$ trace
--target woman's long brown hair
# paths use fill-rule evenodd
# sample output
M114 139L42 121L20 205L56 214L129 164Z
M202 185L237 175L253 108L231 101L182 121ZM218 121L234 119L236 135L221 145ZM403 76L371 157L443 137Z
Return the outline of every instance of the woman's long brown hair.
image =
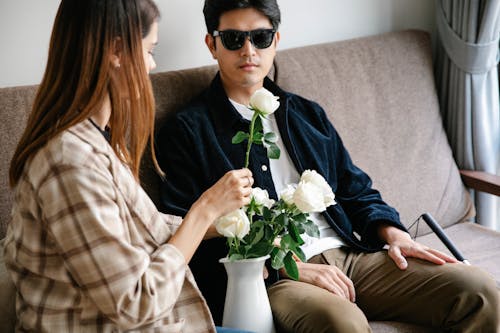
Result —
M152 0L62 0L55 20L50 43L47 66L41 83L38 89L27 125L19 142L10 165L9 176L10 186L14 187L20 179L25 165L48 141L75 124L85 120L94 112L100 108L107 97L110 97L112 110L109 124L111 139L110 143L119 158L130 167L134 175L138 180L140 161L149 139L152 148L154 144L154 100L151 85L143 59L142 38L147 35L152 24L159 19L159 11ZM120 68L115 68L112 63L112 56L117 54L120 59ZM154 149L150 149L156 169L161 173L154 154Z

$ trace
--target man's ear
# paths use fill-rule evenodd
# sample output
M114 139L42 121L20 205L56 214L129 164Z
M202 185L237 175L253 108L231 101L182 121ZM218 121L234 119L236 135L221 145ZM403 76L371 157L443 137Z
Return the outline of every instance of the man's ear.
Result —
M275 48L277 48L280 40L280 33L278 30L275 34Z
M205 43L207 47L212 55L213 59L217 59L216 55L215 38L209 34L207 33L205 37Z

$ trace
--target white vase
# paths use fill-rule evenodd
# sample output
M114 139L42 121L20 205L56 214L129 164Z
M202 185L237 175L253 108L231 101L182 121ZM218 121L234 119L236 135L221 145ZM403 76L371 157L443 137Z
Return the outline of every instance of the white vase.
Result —
M263 277L263 270L264 264L269 255L263 257L231 261L227 258L223 258L218 261L224 264L228 276L228 280L223 317L223 327L235 328L260 333L275 333L274 324L270 305Z

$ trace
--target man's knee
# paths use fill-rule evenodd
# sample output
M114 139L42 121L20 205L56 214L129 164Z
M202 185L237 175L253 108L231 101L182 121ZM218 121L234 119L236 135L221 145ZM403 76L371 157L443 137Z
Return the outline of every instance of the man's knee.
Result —
M308 332L315 333L344 332L348 333L365 332L371 332L368 322L362 311L358 308L356 304L332 294L325 290L311 285L293 281L282 281L269 289L269 293L272 311L275 319L276 327L279 332L299 332L304 333Z
M366 317L360 309L355 304L346 300L344 301L344 306L339 309L334 310L326 306L313 312L308 313L309 322L314 324L315 327L314 332L347 332L345 333L354 332L372 332Z
M453 298L454 302L449 319L453 321L462 320L467 321L467 318L475 318L476 322L480 322L484 329L489 327L493 333L499 324L499 316L500 311L499 306L499 291L494 280L484 271L476 267L468 267L458 274L455 274L454 279L455 290L456 294ZM479 331L483 331L481 328Z
M460 274L458 283L459 285L459 295L466 298L473 303L474 301L478 304L484 304L485 308L498 309L499 301L499 291L492 277L482 270L476 267L470 267L465 274ZM498 314L498 311L494 311Z
M371 329L366 318L360 309L354 304L344 299L343 304L337 303L335 308L330 308L327 303L322 307L310 307L306 304L299 306L303 310L301 316L289 316L292 314L285 315L281 314L279 317L275 317L276 327L279 333L289 332L312 333L370 333Z

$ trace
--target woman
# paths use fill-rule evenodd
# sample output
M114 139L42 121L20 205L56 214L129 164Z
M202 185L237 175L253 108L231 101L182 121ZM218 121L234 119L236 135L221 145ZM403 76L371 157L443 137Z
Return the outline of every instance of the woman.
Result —
M187 264L214 219L248 203L253 179L248 169L229 172L198 199L184 219L159 213L138 182L140 159L147 143L153 144L154 103L148 73L155 65L152 54L157 38L159 11L152 0L62 0L53 28L47 67L34 102L33 110L11 163L10 181L15 190L15 202L5 244L5 259L17 288L18 331L55 332L115 332L131 330L145 332L214 332L215 328L206 304L197 287Z

